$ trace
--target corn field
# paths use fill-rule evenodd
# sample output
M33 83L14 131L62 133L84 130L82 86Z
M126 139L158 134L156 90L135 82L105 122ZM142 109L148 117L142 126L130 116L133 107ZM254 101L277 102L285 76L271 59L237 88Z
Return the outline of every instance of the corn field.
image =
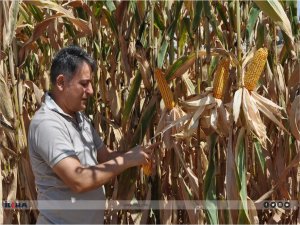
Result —
M300 212L299 205L293 208L278 207L262 208L263 203L273 201L298 202L300 198L300 81L299 49L300 27L296 0L202 1L139 1L90 1L2 0L0 4L0 22L1 26L0 45L0 196L1 202L8 201L25 200L35 204L36 191L27 148L27 131L31 118L42 103L44 93L50 89L49 70L53 56L60 48L73 44L83 47L97 62L97 70L93 77L94 97L89 100L86 112L107 146L116 151L125 151L134 146L162 142L154 151L150 165L128 169L105 185L107 200L137 200L157 201L166 203L180 201L192 203L205 202L205 206L196 210L172 207L168 209L118 210L106 209L105 224L300 224ZM39 211L34 207L24 210L0 208L0 224L34 224ZM220 201L225 202L226 207L218 207ZM234 207L233 201L239 202L238 207Z

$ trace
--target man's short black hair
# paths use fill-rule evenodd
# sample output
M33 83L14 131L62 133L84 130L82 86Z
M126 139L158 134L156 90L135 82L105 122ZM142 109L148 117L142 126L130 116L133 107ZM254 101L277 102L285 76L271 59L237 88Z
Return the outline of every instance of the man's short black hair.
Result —
M59 74L62 74L67 77L67 79L71 80L76 73L77 70L80 65L84 62L85 62L91 66L92 72L94 72L96 68L96 64L94 59L93 59L81 48L77 46L73 45L61 49L59 52L58 51L52 62L50 73L50 77L52 84L56 84L56 79Z

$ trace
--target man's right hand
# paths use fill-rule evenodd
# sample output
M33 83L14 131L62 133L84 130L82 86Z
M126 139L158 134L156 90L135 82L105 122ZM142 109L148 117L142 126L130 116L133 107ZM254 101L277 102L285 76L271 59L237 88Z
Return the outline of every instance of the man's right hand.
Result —
M127 163L131 166L130 167L138 166L146 163L150 160L150 156L152 152L152 149L148 149L139 145L135 147L124 153L125 163Z

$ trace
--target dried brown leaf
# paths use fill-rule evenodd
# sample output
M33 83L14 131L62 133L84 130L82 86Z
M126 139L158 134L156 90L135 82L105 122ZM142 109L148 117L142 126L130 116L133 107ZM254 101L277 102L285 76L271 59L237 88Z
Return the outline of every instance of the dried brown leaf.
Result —
M121 104L121 100L119 94L119 93L116 89L112 87L109 91L109 100L111 108L111 111L113 116L116 121L120 121L120 117L121 113L120 114Z
M165 108L162 114L161 118L158 124L155 136L153 138L157 137L159 134L163 134L168 130L176 126L176 130L179 130L192 115L190 114L184 114L177 117L176 118L174 121L170 121L170 123L166 123L166 115L167 111ZM174 110L176 108L175 106Z
M162 224L171 225L172 223L172 216L173 208L171 207L167 209L165 209L165 206L171 206L169 205L173 203L169 203L169 202L166 196L163 197L164 199L160 201L160 219Z
M214 130L217 130L217 125L218 117L217 108L213 108L211 111L210 122L211 125Z
M248 196L247 199L248 210L249 208L248 213L251 224L259 224L259 220L255 204L254 203Z
M202 98L195 100L183 101L181 104L185 107L193 109L196 108L212 104L216 103L215 102L215 98L210 94Z
M11 3L9 9L8 20L5 20L6 24L5 29L6 27L5 37L4 35L3 45L4 49L10 45L11 45L13 38L15 35L15 30L17 22L19 7L19 0L14 0L16 1L11 1Z
M252 131L258 136L259 140L262 144L264 147L265 145L265 141L267 137L266 134L266 128L264 124L261 119L258 109L254 101L251 97L247 89L245 88L243 88L243 98L242 105L244 114L247 124Z
M190 78L189 79L189 74L190 73L186 72L182 75L182 78L187 88L187 96L194 95L195 93L195 87Z
M142 22L144 19L144 18L146 10L146 2L142 1L137 1L136 4L137 9L136 7L139 17L139 18Z
M64 17L68 18L72 23L74 25L82 32L86 35L90 35L91 34L91 30L89 27L88 22L78 18L75 18L73 14L59 5L54 2L40 0L42 1L27 1L26 4L32 4L37 6L43 8L51 9L57 12L55 15L50 16L41 22L36 25L33 31L33 33L29 40L25 43L24 44L20 50L19 55L19 65L17 66L21 66L26 58L29 51L29 47L32 43L38 39L51 23L53 23L57 18Z
M87 14L91 17L95 19L93 13L91 9L84 1L80 0L74 0L70 1L64 4L63 6L65 7L70 6L74 8L78 8L82 7Z
M255 203L258 203L256 204L261 203L262 203L262 202L270 197L271 197L271 196L274 191L274 189L272 189L270 190L262 195L263 196L259 197L260 198L256 200Z
M200 119L201 115L204 111L205 110L205 106L203 105L204 106L200 106L193 115L193 116L189 122L187 127L186 127L184 131L184 135L187 137L193 135L193 134L196 130L198 127L198 126Z
M34 209L37 209L36 203L37 195L36 189L33 172L31 168L30 161L24 157L22 157L21 162L20 175L24 177L20 178L25 182L23 184L25 188L25 192L26 196L30 201L32 206L35 206ZM36 212L35 212L36 214L38 213Z
M23 84L22 82L18 82L17 86L18 90L17 93L18 97L19 111L20 114L23 114L23 101L25 93L24 89Z
M242 62L243 60L242 66L242 70L245 70L245 68L250 60L253 58L254 54L257 49L256 48L252 48L251 51L250 51L243 57Z
M192 190L192 191L197 197L198 199L199 197L199 190L198 179L197 177L191 169L190 167L187 167L186 171L188 175L189 178L189 182L191 186Z
M152 87L151 78L151 74L152 74L150 65L146 57L146 53L144 48L142 47L137 47L136 50L135 58L137 59L143 82L148 91L150 91Z
M300 95L298 95L294 100L292 104L291 109L289 113L289 121L291 132L297 140L300 140Z
M237 123L237 121L239 117L241 107L242 99L243 89L241 88L235 92L233 102L233 115L235 123Z
M129 2L125 1L121 1L116 8L115 15L115 20L117 24L117 25L121 25L122 21L123 23L124 16L126 13L126 12L128 5Z
M4 59L6 56L5 52L1 51L0 52L0 60Z
M40 106L42 102L42 99L44 95L44 91L39 88L35 83L29 80L25 80L27 81L24 81L25 86L31 89L34 93L33 97L37 100L36 101L38 104Z
M5 118L10 121L14 118L14 115L12 101L12 96L11 96L7 85L3 77L3 76L0 75L0 100L1 98L0 105L0 110Z
M279 117L283 119L285 118L281 115L280 110L282 110L284 109L273 102L266 98L260 95L254 91L251 94L251 95L256 102L260 102L266 106L264 107L266 107L272 112Z
M282 65L280 64L278 64L276 68L277 69L278 81L278 87L281 95L282 94L284 96L285 96L286 90L286 86L284 78L284 74Z
M183 150L179 144L178 143L174 143L173 145L175 152L179 159L182 165L187 173L187 174L189 178L189 183L191 187L193 193L199 198L199 190L198 179L192 170L186 164L182 156L182 153L181 153Z
M60 17L64 14L60 13L58 13L54 15L47 18L35 26L31 36L24 44L20 50L19 53L19 60L18 58L19 65L17 66L21 66L24 63L28 53L30 49L31 44L39 38L47 28L49 25L55 21L55 19Z
M121 59L124 70L127 76L130 77L132 76L132 71L130 63L130 58L128 52L128 48L129 44L128 43L125 39L124 35L120 32L118 38L119 43L120 47L121 55Z
M17 164L15 164L11 171L13 175L12 181L9 190L8 188L8 192L7 199L6 200L11 202L16 200L17 198L18 178L18 168ZM6 217L4 217L4 224L12 224L13 220L13 212L11 209L6 215ZM18 223L20 224L19 221Z
M57 51L60 49L59 41L56 39L59 39L58 33L59 33L57 29L57 26L55 26L55 23L50 23L48 28L47 32L51 46Z
M217 112L218 116L217 127L217 131L221 134L227 136L229 135L230 127L230 116L223 103L221 100L217 100Z
M255 102L258 109L260 111L272 121L276 124L282 129L286 132L289 133L287 130L279 120L274 116L273 112L269 110L268 105L263 102L265 101L257 101L253 98L252 98Z
M288 87L291 88L299 84L300 82L300 63L297 63L295 66L290 78L288 82Z
M200 215L198 214L196 214L194 210L188 210L191 208L196 208L197 206L197 205L196 201L191 200L189 196L189 188L185 181L184 180L180 175L179 177L179 188L184 200L188 200L186 201L184 201L185 206L186 206L189 219L190 224L198 224L198 219L200 218L196 218Z
M2 185L3 176L1 172L0 173L0 194L1 192L0 198L0 202L3 202L3 183ZM4 217L3 210L1 207L0 212L0 224L4 224ZM2 161L3 155L1 150L0 155L0 168L3 168L1 164L2 164Z

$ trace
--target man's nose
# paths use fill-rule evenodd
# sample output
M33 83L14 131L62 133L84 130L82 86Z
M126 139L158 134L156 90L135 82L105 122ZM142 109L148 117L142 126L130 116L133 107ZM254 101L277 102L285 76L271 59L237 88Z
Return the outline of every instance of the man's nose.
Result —
M86 89L86 93L89 95L93 95L93 88L91 83L89 83L88 87Z

